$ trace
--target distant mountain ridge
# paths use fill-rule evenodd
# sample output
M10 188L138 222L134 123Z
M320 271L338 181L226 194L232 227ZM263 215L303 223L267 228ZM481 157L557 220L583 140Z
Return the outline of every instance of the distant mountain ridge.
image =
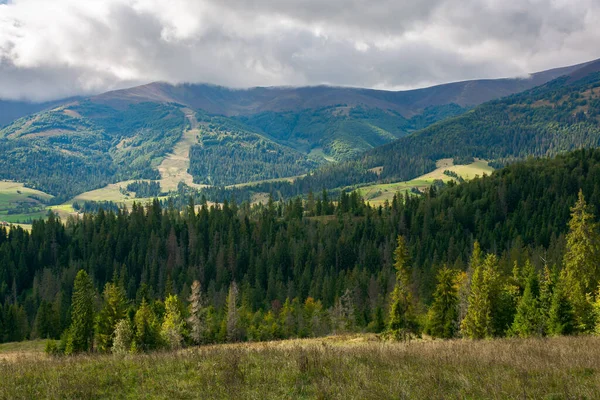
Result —
M484 125L492 118L502 119L496 107L503 100L495 100L467 111L480 102L518 91L559 76L546 85L565 86L567 81L586 77L600 65L599 61L537 73L526 79L485 80L462 82L403 92L321 86L300 88L258 88L239 90L207 85L172 85L156 83L48 105L40 112L23 117L0 129L0 179L12 179L55 195L57 201L119 181L135 179L164 180L165 159L172 158L175 147L179 146L176 171L169 171L169 177L186 175L196 184L222 186L302 175L328 164L334 166L340 161L363 159L369 168L384 166L381 178L398 179L429 169L437 158L479 156L494 159L515 155L515 151L479 152L481 147L494 146L494 142L479 141L476 148L465 140L455 121L467 121L488 135L494 132L494 125ZM347 184L357 183L360 170L340 172ZM542 90L542 100L548 89L544 85L531 91ZM444 136L444 141L429 140ZM573 147L566 143L561 143L567 149ZM529 124L526 119L518 124Z
M247 89L236 89L204 84L190 84L174 85L158 82L127 89L108 92L90 98L91 101L117 108L121 108L133 103L146 102L169 102L182 104L194 109L200 109L209 113L230 116L250 115L265 112L281 112L328 107L343 104L350 106L362 106L396 111L407 119L423 112L427 107L454 104L464 107L471 107L495 99L523 91L571 73L591 63L580 64L534 73L526 78L511 78L472 80L438 85L426 88L403 91L389 91L359 88L323 86L303 87L258 87Z

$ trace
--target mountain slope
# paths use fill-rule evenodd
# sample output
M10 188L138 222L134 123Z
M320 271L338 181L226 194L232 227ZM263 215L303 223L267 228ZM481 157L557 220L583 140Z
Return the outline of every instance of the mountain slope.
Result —
M177 177L189 184L229 185L305 174L323 164L353 159L363 152L388 143L443 119L464 113L467 106L534 85L566 72L571 73L582 68L575 66L535 74L527 79L509 79L462 82L405 92L391 92L363 89L326 87L229 89L206 85L171 85L156 83L68 102L20 119L0 130L0 148L4 156L0 163L0 179L13 179L55 195L58 201L117 181L143 179L169 181L162 190L172 190L178 186ZM417 146L397 165L386 165L382 177L394 178L427 170L437 154L424 157ZM395 156L379 161L378 151L367 156L367 164L377 167L393 161ZM351 184L356 173L333 167L345 174L345 182ZM410 170L398 174L397 167L411 162ZM188 130L193 113L199 125Z
M435 170L437 160L451 158L458 164L473 162L474 157L492 161L491 165L497 167L517 159L533 156L537 157L550 156L574 149L600 147L600 60L546 84L516 95L483 104L461 115L441 121L388 144L373 149L353 160L321 168L294 182L269 183L245 188L246 192L272 192L286 197L304 194L324 188L332 189L377 182L384 183L406 181ZM227 193L218 192L214 195L219 198L226 197ZM236 198L247 197L247 193L236 193Z
M365 155L364 161L368 167L383 166L381 177L385 179L409 179L433 168L436 160L444 158L469 159L476 157L503 162L530 156L548 156L578 148L600 146L600 61L547 84L507 98L486 103L460 116L438 123L397 141L373 150Z

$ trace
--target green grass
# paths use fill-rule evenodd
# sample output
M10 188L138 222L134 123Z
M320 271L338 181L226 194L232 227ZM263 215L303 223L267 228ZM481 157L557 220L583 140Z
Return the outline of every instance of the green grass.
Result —
M372 337L331 338L252 344L226 345L195 348L175 353L159 353L121 357L106 355L79 356L53 359L42 354L12 358L0 363L0 398L20 399L39 398L62 398L95 399L100 398L197 399L486 399L589 399L600 398L600 338L587 336L544 339L509 339L478 341L415 341L407 343L378 342Z
M53 196L38 190L24 187L23 183L7 181L0 181L0 221L14 223L26 221L30 219L34 219L43 218L46 214L46 205L42 202L52 199Z
M430 186L437 179L447 182L452 180L456 181L456 179L444 174L445 170L453 171L466 180L470 180L478 176L489 175L493 172L493 168L489 166L487 161L479 160L467 165L453 165L451 159L438 160L438 168L431 172L409 181L386 184L378 184L361 187L359 190L362 196L372 204L377 205L392 200L394 195L398 193L404 194L406 192L416 188L422 190Z

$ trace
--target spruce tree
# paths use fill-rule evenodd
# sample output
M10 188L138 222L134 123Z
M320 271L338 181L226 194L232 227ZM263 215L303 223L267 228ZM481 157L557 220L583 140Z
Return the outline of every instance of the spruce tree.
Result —
M569 297L566 291L565 278L564 269L554 289L549 315L548 324L548 333L554 335L567 335L575 333L576 329L576 322L573 308L570 302Z
M71 324L69 328L68 337L65 350L65 354L72 354L91 350L93 346L94 326L94 299L95 293L92 281L88 274L84 270L80 270L77 274L74 283L74 287L72 299Z
M410 278L408 268L408 250L404 236L400 235L397 239L397 246L394 252L394 266L396 270L396 283L391 298L390 314L388 325L388 334L397 339L406 338L410 333L414 333L416 329L413 300L410 285Z
M485 259L482 265L478 265L473 273L469 298L467 313L461 324L461 334L465 337L473 339L481 339L491 337L495 334L495 328L494 311L502 311L498 309L500 291L498 286L497 261L496 255L488 254Z
M540 307L539 292L539 278L537 273L531 264L528 259L525 270L527 277L527 281L523 295L520 299L517 308L517 312L511 328L511 333L517 336L523 337L540 336L543 332L543 322Z
M569 222L569 231L567 235L567 244L564 259L564 289L572 306L575 319L575 329L581 332L591 331L595 328L592 316L592 305L589 300L598 283L600 268L600 238L598 232L598 224L594 222L594 216L590 206L586 203L581 189L576 203L571 209L571 218Z
M169 295L165 301L165 315L161 330L162 341L171 349L177 349L182 347L183 343L185 327L185 323L181 315L179 301L176 295Z
M190 329L190 336L194 343L199 344L205 343L207 339L208 323L207 316L207 308L205 307L204 300L202 295L201 286L199 281L194 281L191 288L191 293L189 299L189 312L188 325Z
M226 334L226 340L230 342L236 342L241 340L240 319L239 313L237 308L238 290L236 283L232 282L229 288L226 304L226 314L225 318Z
M126 311L126 306L125 295L122 288L113 283L106 283L103 294L104 302L103 307L98 315L96 323L96 337L99 350L105 352L111 351L116 324L125 317Z
M434 299L429 312L427 331L432 337L447 338L453 338L457 330L458 314L458 290L456 284L456 272L444 266L438 273L437 278L438 282L433 297Z
M155 314L149 304L143 299L141 304L135 315L134 320L135 329L134 332L134 340L132 346L132 350L140 352L156 349L161 346L160 333L160 326Z

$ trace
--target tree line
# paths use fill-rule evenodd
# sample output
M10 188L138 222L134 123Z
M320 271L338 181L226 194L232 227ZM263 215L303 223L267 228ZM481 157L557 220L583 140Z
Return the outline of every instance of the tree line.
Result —
M591 266L596 256L596 217L600 200L600 150L582 150L552 159L529 160L466 183L431 189L421 196L397 195L390 202L376 207L364 202L357 193L342 193L333 202L326 191L315 196L257 205L229 203L214 205L189 203L183 210L171 203L164 206L158 201L117 211L102 210L62 222L54 215L34 223L30 233L19 228L0 229L0 340L11 341L33 338L63 338L61 351L76 351L80 339L68 339L73 331L89 332L83 342L97 350L106 325L112 339L118 322L131 339L128 349L165 347L166 337L175 337L178 344L195 343L191 332L202 330L202 343L314 336L343 331L395 332L394 336L404 337L425 331L434 336L501 336L516 333L515 321L528 320L528 310L533 308L539 334L557 334L556 327L541 304L556 304L554 310L565 314L562 333L592 331L596 321L582 319L595 305L597 274ZM192 309L200 310L202 329L192 327ZM98 321L109 304L114 309L108 323ZM166 334L165 321L177 327L178 335ZM570 264L585 262L585 267L570 268Z

